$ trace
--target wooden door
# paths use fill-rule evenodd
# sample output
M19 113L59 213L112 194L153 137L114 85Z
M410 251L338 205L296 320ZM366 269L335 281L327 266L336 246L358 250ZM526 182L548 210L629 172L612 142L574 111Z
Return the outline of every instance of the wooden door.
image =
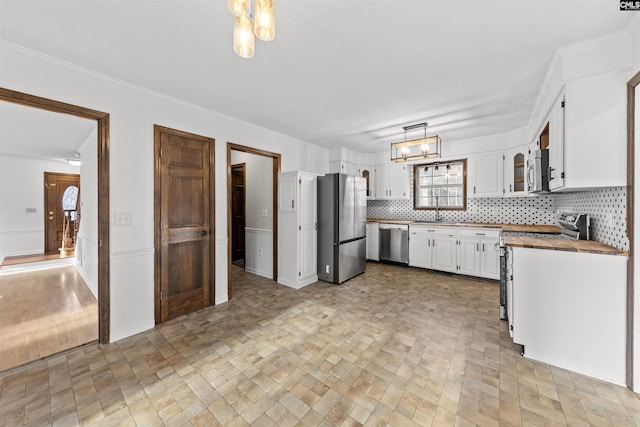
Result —
M156 309L156 321L162 322L202 308L212 303L214 276L214 238L211 234L214 223L213 210L214 140L171 129L155 126L156 162L156 242L159 249L156 273L159 277L159 287L157 284Z
M80 174L74 174L56 173L50 172L44 172L44 184L45 228L45 240L44 249L45 253L57 252L62 245L64 216L62 208L62 200L64 192L68 187L73 186L80 187Z
M245 181L245 164L232 165L232 261L245 260L245 230L246 222L245 209L246 204Z

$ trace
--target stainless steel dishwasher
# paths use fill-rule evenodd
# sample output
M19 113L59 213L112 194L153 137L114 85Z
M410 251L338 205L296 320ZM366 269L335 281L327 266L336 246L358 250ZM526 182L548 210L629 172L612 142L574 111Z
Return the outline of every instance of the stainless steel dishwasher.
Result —
M379 258L381 262L388 262L402 264L408 264L409 230L408 225L402 224L380 223L379 226Z

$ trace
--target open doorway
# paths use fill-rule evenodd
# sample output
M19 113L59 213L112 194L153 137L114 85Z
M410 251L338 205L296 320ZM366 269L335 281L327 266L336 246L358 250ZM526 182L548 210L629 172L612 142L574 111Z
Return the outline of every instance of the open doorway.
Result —
M246 184L246 174L245 176L246 163L232 165L232 181L231 185L232 189L232 193L231 197L232 221L231 227L232 231L231 235L232 253L232 264L244 268L245 264L245 238L246 216L246 194L245 190Z
M246 272L277 280L278 250L277 240L278 230L277 205L277 182L281 159L280 154L231 143L227 143L227 189L228 201L227 205L228 243L228 298L232 297L233 268L240 268L233 264L234 257L244 255L243 267ZM233 198L245 197L244 228L234 217L234 204L240 202ZM243 165L244 183L241 189L236 187L240 179L240 170L236 167L236 175L234 179L234 165ZM239 242L242 250L235 251Z
M92 126L92 134L87 138L88 156L92 159L91 176L87 179L94 184L95 206L92 210L92 220L95 236L92 244L85 240L82 250L84 256L77 258L71 257L72 265L33 272L41 277L40 281L50 287L61 286L68 290L77 286L84 281L74 263L85 263L85 272L93 269L94 281L94 290L78 289L74 296L76 302L80 304L89 297L96 299L97 312L92 326L97 332L91 340L97 340L102 343L109 343L109 149L109 114L23 93L0 87L0 104L5 105L19 106L28 111L51 113L64 119L71 116L85 120ZM46 314L36 315L43 305L33 301L22 307L22 310L37 317L39 322L44 322L40 334L54 328L56 320ZM38 214L43 216L51 210L46 210L42 204L39 208L30 205L24 206L22 201L15 204L15 211L24 214ZM27 160L32 163L42 162L53 156L49 155ZM32 353L34 360L58 352L54 350L49 353ZM44 230L40 229L41 249L45 253ZM36 176L39 188L43 187L43 171ZM75 228L70 216L65 226ZM44 123L38 119L32 126L39 127ZM16 279L20 273L13 272L11 280ZM25 320L22 325L36 323L31 320ZM61 239L65 239L64 222ZM69 232L67 243L73 244ZM45 194L41 193L39 198L42 202ZM13 248L12 252L23 252L19 249ZM16 289L20 286L10 285L10 289ZM28 239L15 239L23 243ZM61 325L69 322L57 320ZM24 359L23 364L31 361ZM28 249L34 247L27 244ZM51 148L57 148L52 143Z

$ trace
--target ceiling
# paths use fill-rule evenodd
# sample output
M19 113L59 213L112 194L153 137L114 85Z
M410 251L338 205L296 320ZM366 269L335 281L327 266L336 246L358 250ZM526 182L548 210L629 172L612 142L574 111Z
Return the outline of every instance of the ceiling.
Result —
M224 0L117 0L69 1L0 0L0 38L174 97L326 148L345 147L362 152L386 151L390 142L404 139L402 126L425 121L429 122L428 135L439 134L444 142L510 131L528 123L539 90L556 48L622 30L634 16L618 10L618 2L607 0L357 0L276 0L276 39L268 43L256 39L256 53L253 59L241 59L232 50L233 19Z

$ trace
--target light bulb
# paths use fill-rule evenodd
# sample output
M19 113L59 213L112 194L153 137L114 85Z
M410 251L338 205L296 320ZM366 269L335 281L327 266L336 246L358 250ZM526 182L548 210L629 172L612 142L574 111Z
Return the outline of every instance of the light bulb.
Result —
M234 28L234 49L235 53L244 58L251 58L254 54L254 46L255 40L254 38L252 21L249 16L242 15L236 18Z
M275 36L275 23L274 6L272 0L256 0L255 21L255 34L260 40L267 41L273 40Z
M403 146L401 149L401 154L403 158L407 158L409 154L409 148L407 146Z
M421 149L422 155L426 156L427 155L429 154L429 150L428 145L429 144L426 143L422 144Z
M249 4L249 0L229 0L228 5L230 12L236 16L240 16L244 15L246 16L250 15Z

